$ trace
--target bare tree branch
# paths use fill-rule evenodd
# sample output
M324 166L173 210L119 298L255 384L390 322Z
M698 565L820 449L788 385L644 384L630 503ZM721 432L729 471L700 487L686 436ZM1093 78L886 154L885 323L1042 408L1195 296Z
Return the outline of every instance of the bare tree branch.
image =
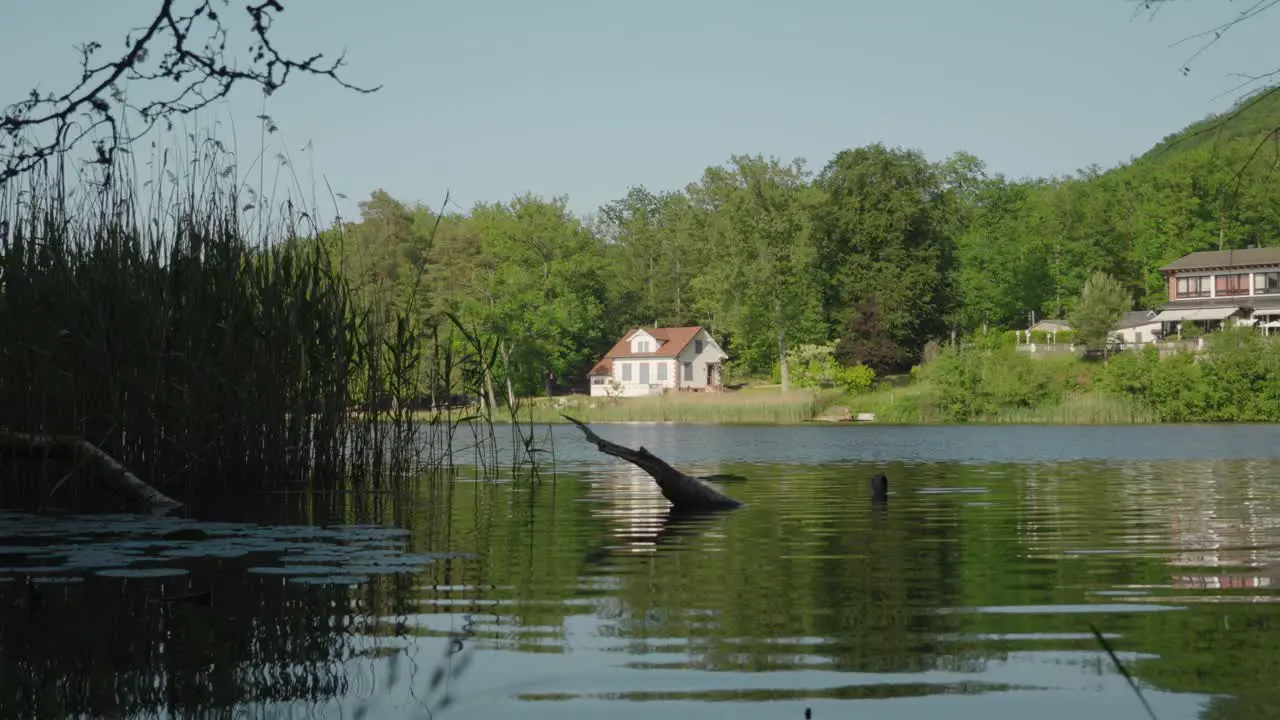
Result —
M149 25L130 31L119 59L103 62L94 62L103 45L95 40L80 47L81 76L73 88L61 94L32 92L26 98L5 108L0 115L0 186L60 153L68 151L94 131L106 128L106 137L93 140L94 162L109 167L129 145L161 122L170 126L174 118L196 112L228 96L237 84L258 85L267 96L284 86L293 74L327 77L345 89L368 94L382 88L351 85L337 74L345 62L345 53L330 62L318 53L302 59L282 55L269 37L277 17L284 11L283 0L264 0L246 5L243 9L251 39L249 64L241 69L227 51L229 32L222 13L229 11L230 0L193 0L195 7L187 11L178 10L179 0L163 0ZM139 106L129 104L120 87L123 82L142 81L155 88L163 79L176 88ZM127 134L124 119L130 111L142 119L141 131ZM47 132L51 137L34 139L37 132Z
M1166 152L1175 146L1202 135L1213 132L1279 91L1280 87L1273 82L1280 74L1280 68L1259 74L1235 73L1242 81L1214 98L1261 85L1266 88L1239 102L1228 112L1221 115L1214 121L1172 140L1160 152ZM1280 4L1280 0L1253 0L1233 17L1204 30L1185 37L1170 46L1175 47L1199 41L1199 45L1179 68L1183 75L1189 75L1195 61L1224 38L1228 33L1246 22L1253 20ZM1152 18L1173 0L1138 0L1139 10L1148 12ZM1275 142L1280 132L1279 127L1267 133L1262 138L1239 175L1253 162L1268 142Z

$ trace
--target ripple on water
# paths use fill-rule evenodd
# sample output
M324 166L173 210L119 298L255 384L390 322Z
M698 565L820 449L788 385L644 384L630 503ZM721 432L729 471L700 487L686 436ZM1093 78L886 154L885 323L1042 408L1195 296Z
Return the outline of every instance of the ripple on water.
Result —
M444 563L445 554L415 553L393 560L406 531L382 532L365 525L268 529L156 523L140 541L153 541L174 530L203 529L209 538L131 548L119 560L196 567L202 559L242 580L250 567L256 580L232 591L248 596L245 626L255 642L222 644L229 651L272 641L271 627L289 630L259 657L235 656L237 675L284 685L308 653L337 649L314 663L326 688L350 688L344 701L378 696L378 718L421 717L420 693L455 645L483 649L472 676L444 683L480 717L589 717L798 718L811 706L815 717L1019 717L1051 707L1062 716L1126 717L1143 711L1088 629L1094 623L1141 682L1161 718L1193 718L1232 694L1268 698L1280 630L1280 593L1266 584L1237 589L1241 567L1260 578L1280 576L1280 461L1156 461L1132 457L1120 428L1088 431L1108 452L1069 449L1076 430L857 428L738 430L611 428L607 436L711 473L737 473L750 479L725 488L748 505L739 511L683 522L669 514L651 482L610 459L587 461L552 484L457 483L446 515L419 529L445 549L481 553L483 563ZM279 705L280 715L343 715L314 685L248 690L307 697L306 707ZM869 508L865 479L887 459L894 495L886 509ZM58 565L70 559L34 553L0 557L5 567ZM734 465L723 456L756 456L772 451L796 460ZM986 462L992 447L1036 462ZM118 538L82 527L69 536L110 543ZM1222 439L1220 430L1181 431L1179 445L1194 444L1200 432ZM398 664L376 650L394 646L413 662ZM1145 430L1142 454L1152 452L1157 431ZM307 603L277 603L282 587ZM348 593L342 587L367 583L379 592ZM380 582L401 570L416 574L405 582ZM216 549L249 557L223 563ZM13 540L40 547L45 535ZM934 462L939 452L964 462Z

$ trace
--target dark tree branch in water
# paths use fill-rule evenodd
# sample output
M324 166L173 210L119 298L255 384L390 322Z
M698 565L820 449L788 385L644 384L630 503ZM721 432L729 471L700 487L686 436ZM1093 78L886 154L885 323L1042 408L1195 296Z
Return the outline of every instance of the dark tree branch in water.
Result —
M567 415L561 415L581 429L588 441L594 444L601 452L627 461L646 471L657 483L664 497L671 502L675 510L686 511L707 511L740 508L741 503L719 492L703 481L680 472L642 447L637 450L625 447L600 438L583 423Z
M162 493L136 476L118 461L88 441L79 437L8 432L0 432L0 453L19 454L46 454L51 457L61 457L92 466L106 483L115 490L146 505L152 514L162 515L181 508L183 504Z
M160 122L170 125L173 118L193 113L225 97L239 84L258 85L268 96L280 88L295 74L327 77L346 89L368 94L381 88L363 88L344 81L338 73L345 56L328 61L319 53L303 58L291 58L281 53L269 38L277 16L284 11L282 0L263 0L243 7L248 26L250 61L240 68L228 54L229 29L220 11L229 8L229 0L201 0L190 10L177 9L178 0L162 0L152 22L127 34L119 59L103 61L94 60L103 45L95 40L80 47L81 78L72 88L60 94L32 90L26 99L6 107L0 115L0 184L38 166L43 161L72 148L93 132L104 129L106 137L94 140L94 162L109 167L117 154ZM150 88L168 80L173 89L139 106L131 105L122 92L121 82L144 81ZM142 129L130 134L124 126L125 111L132 111L142 119ZM49 132L53 136L40 140L29 137L32 132Z

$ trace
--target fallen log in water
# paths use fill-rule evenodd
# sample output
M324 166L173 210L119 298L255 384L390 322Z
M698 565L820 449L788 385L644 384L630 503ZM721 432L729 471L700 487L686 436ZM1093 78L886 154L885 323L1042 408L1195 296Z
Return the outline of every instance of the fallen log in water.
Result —
M601 452L627 461L646 471L656 482L664 497L670 502L675 510L696 512L739 508L742 503L719 492L702 480L678 471L643 447L636 450L607 441L597 435L581 422L567 415L561 415L581 429L589 442L593 443Z
M144 503L153 514L159 515L181 508L182 504L157 490L136 476L116 460L93 444L79 437L7 432L0 431L0 453L19 454L46 454L52 457L66 458L92 466L111 489Z

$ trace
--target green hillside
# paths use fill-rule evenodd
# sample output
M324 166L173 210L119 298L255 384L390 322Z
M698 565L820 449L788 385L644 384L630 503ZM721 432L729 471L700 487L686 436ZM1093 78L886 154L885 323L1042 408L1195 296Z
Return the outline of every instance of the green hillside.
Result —
M1248 141L1256 145L1276 132L1280 125L1280 88L1269 87L1256 91L1238 101L1228 110L1210 115L1165 138L1142 156L1139 160L1158 161L1182 153L1195 151L1206 146L1219 147L1239 141Z

